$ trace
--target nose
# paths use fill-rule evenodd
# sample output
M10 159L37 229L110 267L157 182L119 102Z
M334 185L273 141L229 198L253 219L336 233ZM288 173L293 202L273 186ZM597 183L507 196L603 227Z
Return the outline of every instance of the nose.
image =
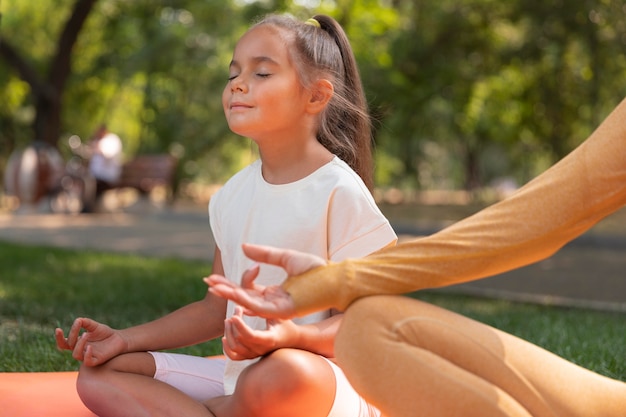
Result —
M247 90L247 84L241 75L239 75L231 80L230 82L230 86L231 92L241 92L245 93Z

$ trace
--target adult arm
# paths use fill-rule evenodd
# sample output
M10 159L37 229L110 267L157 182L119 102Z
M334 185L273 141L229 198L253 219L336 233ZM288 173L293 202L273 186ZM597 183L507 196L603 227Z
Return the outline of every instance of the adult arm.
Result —
M288 278L282 287L291 295L297 316L317 310L333 307L343 310L354 300L367 295L404 293L427 288L446 286L490 276L533 263L550 256L568 242L583 233L603 218L626 204L626 99L617 107L587 140L558 163L520 189L514 195L475 214L433 235L385 249L365 258L349 260L314 269L304 274Z

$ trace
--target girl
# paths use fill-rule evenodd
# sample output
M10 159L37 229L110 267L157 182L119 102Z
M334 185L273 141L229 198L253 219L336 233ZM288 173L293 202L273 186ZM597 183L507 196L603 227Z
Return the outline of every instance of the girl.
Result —
M254 246L245 246L246 254L257 261L284 267L291 276L280 288L265 288L252 284L257 269L247 272L240 288L218 276L209 277L212 292L233 299L267 317L293 317L322 308L347 308L346 316L336 340L337 359L356 389L388 416L399 417L418 415L447 416L584 417L588 416L623 417L626 413L626 383L603 376L577 366L530 343L498 330L448 311L410 298L378 294L396 294L458 283L493 275L544 259L605 217L626 205L626 103L625 99L586 141L556 165L526 185L511 197L431 236L398 245L367 257L328 265L323 259L294 251Z
M260 159L231 178L211 200L208 213L217 246L212 269L239 284L239 278L251 265L240 249L244 241L299 249L333 261L366 255L396 242L396 235L375 204L368 188L371 184L371 134L363 90L351 48L342 28L329 16L317 16L304 23L284 16L270 16L251 28L237 43L230 66L229 81L223 93L224 111L231 130L254 141L258 146ZM208 292L205 299L187 306L153 322L118 331L88 319L76 319L66 340L61 329L57 329L57 345L73 351L75 358L82 361L77 388L84 403L98 415L203 416L377 416L378 411L363 401L347 382L341 370L333 363L335 334L343 316L329 310L294 321L268 320L247 316L233 304ZM226 359L210 359L156 351L198 343L222 336ZM266 286L280 283L286 277L279 268L262 269L259 278ZM81 327L86 331L78 337Z

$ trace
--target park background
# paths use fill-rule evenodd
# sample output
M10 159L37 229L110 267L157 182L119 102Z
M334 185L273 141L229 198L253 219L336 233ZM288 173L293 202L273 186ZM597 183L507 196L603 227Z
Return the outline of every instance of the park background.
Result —
M229 133L221 106L221 93L228 78L228 65L236 39L260 16L270 12L291 13L304 20L318 12L334 16L347 31L357 57L374 122L377 196L396 202L419 200L419 196L452 196L463 201L483 201L495 198L528 181L582 142L626 94L626 3L622 0L453 0L431 1L403 0L297 0L293 1L215 0L40 0L36 1L0 0L0 172L4 172L8 156L36 140L56 146L63 155L69 157L68 137L75 135L87 140L102 122L123 139L126 159L141 153L170 153L178 158L177 196L205 200L214 188L257 156L249 141Z
M411 234L430 233L502 197L541 172L582 142L626 95L626 2L611 0L422 0L253 1L249 0L0 0L0 176L4 172L9 156L37 141L54 146L67 159L70 155L67 142L73 134L87 140L102 122L123 139L125 158L152 153L169 153L178 158L175 204L192 204L204 212L212 191L257 156L249 140L230 134L221 109L221 93L228 78L228 65L236 40L256 18L270 12L288 12L304 20L319 12L334 16L349 34L359 65L374 122L376 197L395 226L407 225ZM184 279L190 281L180 297L165 301L180 287L170 279L191 269L189 263L177 264L173 271L159 261L91 252L86 245L71 252L27 242L26 246L2 244L1 338L2 370L55 370L77 366L70 358L59 356L50 343L50 328L57 324L66 328L76 314L90 314L121 326L155 317L187 300L198 288L198 278L207 268L206 261L194 265ZM476 312L470 305L482 303L465 297L454 306L461 311L519 335L586 366L623 380L626 376L624 360L624 291L610 285L603 287L617 311L598 316L584 309L559 310L527 308L504 302L485 302ZM596 277L608 277L613 284L623 281L624 211L604 222L574 251L518 273L525 282L530 274L561 289L571 286L575 272L591 286L581 291L595 294ZM8 216L3 217L2 230L15 231L16 241L31 233L64 239L68 226L92 221L101 237L106 229L120 232L99 216ZM136 216L164 225L175 211L153 214L141 209ZM16 202L0 192L0 214L10 213ZM129 209L129 217L108 217L127 227L133 214Z

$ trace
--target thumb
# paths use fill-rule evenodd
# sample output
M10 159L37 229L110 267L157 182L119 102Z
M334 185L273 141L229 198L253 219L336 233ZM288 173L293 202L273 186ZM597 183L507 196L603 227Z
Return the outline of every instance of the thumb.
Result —
M241 287L247 289L254 289L254 280L258 277L260 270L260 264L255 264L243 273L242 278Z

